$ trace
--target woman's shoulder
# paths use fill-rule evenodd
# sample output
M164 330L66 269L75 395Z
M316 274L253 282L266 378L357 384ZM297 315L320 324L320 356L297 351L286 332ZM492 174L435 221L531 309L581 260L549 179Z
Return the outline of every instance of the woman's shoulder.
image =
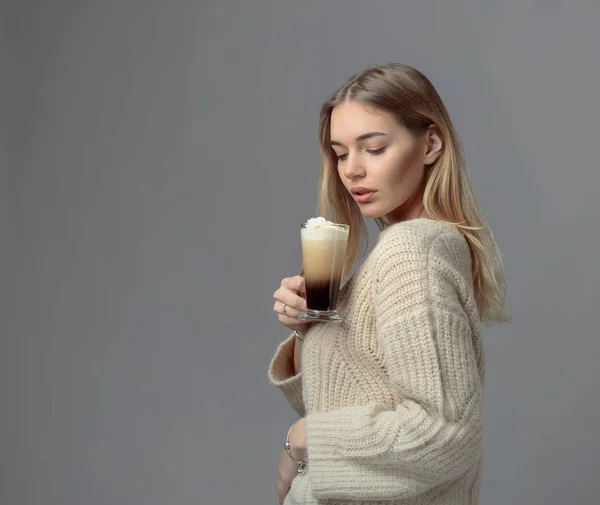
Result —
M467 239L456 225L433 220L420 218L394 224L383 231L370 259L371 275L378 280L386 279L390 281L397 279L400 284L411 283L417 279L450 278L458 284L472 285L471 255Z
M466 239L456 225L426 218L418 218L412 220L400 222L392 225L380 232L378 243L374 251L378 254L385 254L403 251L409 253L417 254L421 253L428 254L432 252L439 253L446 247L431 247L435 244L445 244L452 249L458 248L468 252Z

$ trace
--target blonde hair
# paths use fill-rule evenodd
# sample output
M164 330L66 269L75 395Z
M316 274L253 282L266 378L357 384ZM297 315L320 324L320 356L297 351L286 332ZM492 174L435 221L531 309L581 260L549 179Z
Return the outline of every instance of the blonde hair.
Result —
M422 133L435 124L442 139L442 152L435 163L428 167L423 198L424 211L433 219L455 225L465 237L471 251L474 288L481 322L499 322L508 321L510 317L505 307L505 281L500 251L473 192L465 157L460 141L441 98L428 78L412 67L400 64L390 64L368 69L350 78L321 108L319 124L319 136L322 160L319 188L319 213L328 219L350 225L350 232L345 272L349 271L366 247L366 225L358 207L344 186L337 172L337 158L330 144L330 117L334 107L348 100L352 100L392 114L398 122L415 134ZM383 229L388 225L384 218L376 218L379 228Z

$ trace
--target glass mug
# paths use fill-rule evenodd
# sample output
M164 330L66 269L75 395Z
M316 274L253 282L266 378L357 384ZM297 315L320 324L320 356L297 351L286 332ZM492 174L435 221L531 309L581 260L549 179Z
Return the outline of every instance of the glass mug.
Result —
M298 316L299 320L308 321L342 322L343 318L336 312L336 308L344 269L349 232L349 226L322 220L321 224L313 225L310 220L302 225L301 234L303 269L305 281L307 310Z

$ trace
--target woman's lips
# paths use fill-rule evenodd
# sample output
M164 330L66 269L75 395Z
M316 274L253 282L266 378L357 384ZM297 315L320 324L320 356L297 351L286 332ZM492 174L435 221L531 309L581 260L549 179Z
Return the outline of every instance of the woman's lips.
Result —
M368 203L372 198L375 192L376 191L368 190L361 190L358 192L353 192L352 195L354 199L357 203Z

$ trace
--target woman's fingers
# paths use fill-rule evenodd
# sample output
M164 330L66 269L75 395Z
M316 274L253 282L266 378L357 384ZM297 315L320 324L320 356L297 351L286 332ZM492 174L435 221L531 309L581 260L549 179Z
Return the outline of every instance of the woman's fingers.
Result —
M306 300L294 291L282 286L273 294L274 302L273 310L278 313L291 317L297 317L302 312L306 310Z
M285 498L289 492L289 490L291 486L278 482L277 487L277 492L279 505L283 505Z
M306 293L305 288L305 281L304 277L298 275L293 277L285 278L282 280L281 287L288 289L299 294L304 298Z
M277 494L278 496L280 505L284 502L286 496L290 490L292 481L297 475L297 466L289 457L285 450L281 450L280 459L278 470Z
M280 288L274 293L273 298L274 299L273 310L277 315L279 321L282 325L294 330L300 331L305 328L306 324L297 317L306 310L306 301L304 297L305 289L304 277L300 276L296 276L283 279Z
M305 310L303 307L302 302L294 299L290 299L290 303L285 303L284 301L276 299L273 305L273 310L279 314L280 316L297 319L300 314ZM301 297L300 300L305 301Z

